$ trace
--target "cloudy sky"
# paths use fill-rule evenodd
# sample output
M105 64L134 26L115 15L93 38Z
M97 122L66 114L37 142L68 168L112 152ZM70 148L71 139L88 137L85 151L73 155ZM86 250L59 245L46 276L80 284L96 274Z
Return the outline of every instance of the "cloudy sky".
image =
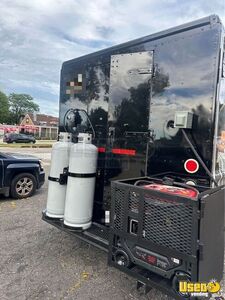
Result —
M225 0L126 0L65 0L0 0L0 89L7 94L12 92L19 93L27 93L33 96L35 100L40 106L41 112L54 115L58 115L59 75L62 62L113 45L146 35L215 13L219 14L225 25Z

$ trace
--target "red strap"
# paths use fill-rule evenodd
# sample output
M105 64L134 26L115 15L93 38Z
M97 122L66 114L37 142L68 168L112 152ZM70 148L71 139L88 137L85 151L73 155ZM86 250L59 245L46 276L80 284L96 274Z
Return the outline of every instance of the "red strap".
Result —
M103 147L99 147L98 150L98 152L103 153L107 150Z

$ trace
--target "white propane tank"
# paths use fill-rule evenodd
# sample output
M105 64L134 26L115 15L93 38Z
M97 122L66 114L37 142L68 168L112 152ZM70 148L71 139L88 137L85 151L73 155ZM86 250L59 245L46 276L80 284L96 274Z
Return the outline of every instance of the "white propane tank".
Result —
M69 167L67 187L65 208L64 219L64 224L71 227L78 228L87 229L91 226L93 205L94 197L97 162L98 149L91 142L92 139L91 134L85 133L80 133L78 136L78 143L72 145L70 153Z
M72 137L70 133L59 133L59 141L54 144L52 148L51 163L49 178L47 203L46 214L48 217L55 218L63 218L64 214L65 203L66 193L66 184L60 184L59 182L60 174L63 174L65 168L68 168L69 164L69 155L71 144L71 137Z

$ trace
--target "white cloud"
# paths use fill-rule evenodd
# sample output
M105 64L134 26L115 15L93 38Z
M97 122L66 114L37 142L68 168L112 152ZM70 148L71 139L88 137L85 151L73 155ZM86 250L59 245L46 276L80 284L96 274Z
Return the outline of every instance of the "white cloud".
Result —
M40 105L43 113L52 109L57 115L57 109L55 104L58 100L60 67L63 61L77 57L117 43L123 42L168 28L214 13L219 14L225 24L225 0L197 0L181 0L151 0L147 1L143 0L95 0L91 1L85 0L81 1L75 0L31 0L1 0L0 5L1 16L0 21L0 38L1 42L0 53L0 87L7 92L25 92L29 91ZM44 104L49 101L49 105Z

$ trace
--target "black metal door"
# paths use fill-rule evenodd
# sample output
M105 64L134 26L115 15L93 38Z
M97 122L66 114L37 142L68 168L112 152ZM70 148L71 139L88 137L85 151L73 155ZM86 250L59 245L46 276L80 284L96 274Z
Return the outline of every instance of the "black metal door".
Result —
M108 121L108 133L106 163L105 186L106 186L104 198L110 198L110 193L107 187L110 185L110 181L116 179L121 179L142 176L146 175L146 161L148 145L148 138L149 116L151 88L151 82L153 70L153 51L141 52L115 55L111 55L110 78L109 98Z

